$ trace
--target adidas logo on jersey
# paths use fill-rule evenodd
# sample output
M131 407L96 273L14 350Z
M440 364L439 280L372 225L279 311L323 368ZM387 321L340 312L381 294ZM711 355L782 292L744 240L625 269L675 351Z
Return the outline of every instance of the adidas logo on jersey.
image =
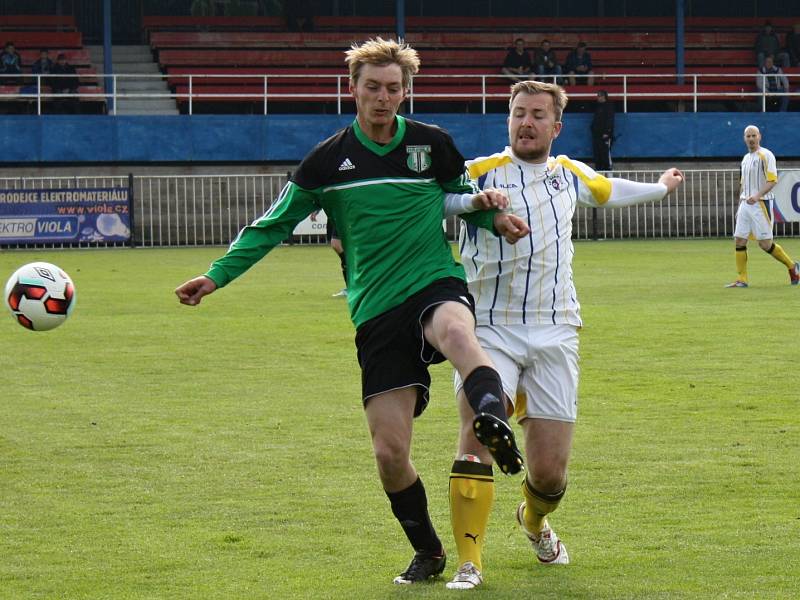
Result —
M341 164L338 169L340 171L352 170L356 168L354 164L351 162L349 158L345 158L345 159Z

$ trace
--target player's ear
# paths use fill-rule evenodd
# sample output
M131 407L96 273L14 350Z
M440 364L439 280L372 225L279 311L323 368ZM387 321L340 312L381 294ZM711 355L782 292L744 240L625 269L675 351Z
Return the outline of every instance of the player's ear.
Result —
M557 138L562 128L563 124L561 121L557 121L554 123L553 138L553 139Z

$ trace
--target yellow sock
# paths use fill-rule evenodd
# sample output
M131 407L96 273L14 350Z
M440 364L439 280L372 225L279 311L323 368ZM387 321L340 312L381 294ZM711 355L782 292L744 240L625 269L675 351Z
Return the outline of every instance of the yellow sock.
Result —
M789 269L793 269L794 265L794 261L788 256L781 246L777 244L773 244L771 251L769 252L771 256L785 265Z
M747 282L747 251L746 247L737 247L735 252L737 273L737 280Z
M481 557L489 518L494 498L494 484L492 466L470 461L456 460L453 465L449 482L449 491L451 522L458 554L459 565L470 560L479 570L483 570Z
M526 530L536 536L544 527L546 516L556 510L565 492L565 488L555 494L545 494L534 489L526 477L523 482L522 489L526 504L523 516Z

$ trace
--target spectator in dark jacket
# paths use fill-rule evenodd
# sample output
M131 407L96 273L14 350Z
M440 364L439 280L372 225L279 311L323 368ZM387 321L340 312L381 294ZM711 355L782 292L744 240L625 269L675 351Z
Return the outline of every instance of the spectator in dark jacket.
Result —
M769 106L775 105L780 112L787 111L789 103L789 96L784 94L788 94L790 91L788 79L781 68L775 65L772 56L769 55L765 57L764 65L758 69L758 73L756 82L758 90L766 92L769 97L768 102Z
M615 113L613 104L608 99L608 94L604 89L597 92L597 102L591 126L592 137L593 141L593 151L594 169L597 171L608 171L612 170L612 162L610 153L610 149L614 138L614 127Z
M534 63L536 72L538 76L556 75L560 76L562 73L562 69L558 62L555 51L551 49L550 41L546 39L540 43L540 48L535 51ZM545 81L560 83L560 77L553 78L549 77L539 78Z
M12 76L22 74L22 64L20 55L16 52L15 47L13 42L7 41L4 50L0 55L0 72L4 75L13 75L4 79L4 81L11 85L22 85L22 78Z
M533 70L533 65L530 53L525 47L525 41L521 38L516 38L514 47L510 48L503 63L502 69L502 73L509 76L509 78L515 81L519 81L528 79L532 76Z
M49 51L46 49L41 49L39 59L33 63L31 70L32 74L44 75L48 75L52 73L52 70L55 64L49 57ZM41 86L50 86L52 82L50 77L41 77ZM35 80L33 84L37 84Z
M592 63L590 54L586 49L586 44L583 42L579 42L576 47L569 54L564 66L564 70L568 76L570 85L582 84L593 85L593 76Z
M789 67L789 57L787 53L781 51L779 37L774 31L771 23L768 20L763 26L762 30L757 36L754 49L756 55L757 65L759 69L763 66L766 56L772 55L776 64L785 67Z
M79 80L75 67L67 62L66 54L60 53L57 57L56 63L51 70L51 74L58 76L51 78L50 86L54 94L78 94ZM70 98L58 99L56 103L57 112L73 113L78 112L78 100L75 96Z

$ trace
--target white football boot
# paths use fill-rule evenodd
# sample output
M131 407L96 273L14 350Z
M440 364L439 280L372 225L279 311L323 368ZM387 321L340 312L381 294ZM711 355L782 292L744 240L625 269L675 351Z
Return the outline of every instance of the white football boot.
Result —
M481 573L472 562L468 561L459 567L452 581L446 584L447 589L456 589L463 590L472 589L482 584L483 580Z
M516 513L516 518L522 530L530 542L541 564L569 564L569 557L567 551L564 545L546 521L538 536L533 534L526 529L524 519L525 502L523 501L519 506Z

